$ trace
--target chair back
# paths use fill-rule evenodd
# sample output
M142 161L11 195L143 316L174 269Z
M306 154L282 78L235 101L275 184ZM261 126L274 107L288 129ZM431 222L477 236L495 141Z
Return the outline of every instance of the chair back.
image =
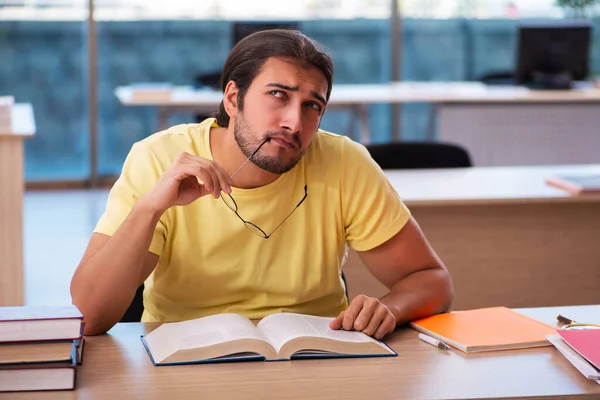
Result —
M451 168L472 167L472 162L470 156L466 149L454 144L435 142L396 142L392 143L366 145L366 147L372 157L382 169L418 169L441 168Z
M144 284L142 284L137 290L133 299L131 303L123 316L119 322L140 322L144 308L143 303L143 298Z

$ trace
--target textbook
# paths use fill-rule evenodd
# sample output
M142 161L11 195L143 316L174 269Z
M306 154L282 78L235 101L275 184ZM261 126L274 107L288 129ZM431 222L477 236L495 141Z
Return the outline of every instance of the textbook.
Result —
M76 381L76 372L77 366L82 362L84 341L82 340L78 341L72 341L70 344L71 352L70 356L66 357L62 354L53 360L43 360L38 359L23 361L24 357L16 357L17 362L0 364L0 392L29 391L62 390L71 390L75 389Z
M73 359L61 362L33 363L19 364L15 366L11 365L0 365L0 392L25 391L62 390L74 390L76 382L76 361Z
M0 343L0 365L5 364L30 363L55 362L62 361L71 361L74 341L53 341L33 342L17 343L19 342Z
M589 175L557 176L546 179L547 184L566 191L573 195L578 195L588 193L600 193L600 174Z
M82 364L85 339L81 339L72 341L53 341L33 342L17 343L13 342L7 343L0 343L0 366L5 365L12 365L34 363L46 363L71 361L74 355L78 365Z
M81 338L83 329L82 315L74 305L68 305L64 306L18 306L0 307L0 342L19 342L36 341L59 340L76 340Z
M238 314L226 313L180 322L166 323L141 338L150 358L154 365L164 365L244 361L264 361L287 360L307 358L336 358L398 356L396 352L383 343L357 331L330 330L329 323L334 319L293 313L277 313L263 318L256 326L247 318Z
M420 332L424 333L460 350L467 353L488 351L517 349L547 346L551 345L545 336L557 333L555 328L530 318L504 307L486 308L453 312L435 315L411 322L411 327Z

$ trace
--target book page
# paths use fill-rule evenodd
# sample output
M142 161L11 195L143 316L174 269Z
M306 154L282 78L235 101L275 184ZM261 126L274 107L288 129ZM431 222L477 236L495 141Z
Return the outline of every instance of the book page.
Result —
M187 321L164 324L145 336L146 342L156 362L160 362L177 351L211 346L229 341L241 339L255 339L266 341L264 335L246 318L237 314L219 314Z
M278 353L284 344L291 340L301 337L312 337L325 338L343 342L353 342L357 343L368 342L376 342L375 340L366 335L361 332L353 331L335 330L329 329L329 324L334 318L322 317L290 313L277 313L264 318L257 326Z

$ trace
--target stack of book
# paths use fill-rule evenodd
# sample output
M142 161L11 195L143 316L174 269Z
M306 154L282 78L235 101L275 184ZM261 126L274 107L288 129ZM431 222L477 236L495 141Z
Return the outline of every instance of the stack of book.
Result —
M77 366L81 364L83 357L84 339L82 335L84 325L82 315L76 307L71 306L44 306L0 307L0 392L54 390L71 390L75 388Z
M600 329L584 329L580 330L557 330L558 335L549 335L548 339L565 358L579 371L588 379L600 384Z

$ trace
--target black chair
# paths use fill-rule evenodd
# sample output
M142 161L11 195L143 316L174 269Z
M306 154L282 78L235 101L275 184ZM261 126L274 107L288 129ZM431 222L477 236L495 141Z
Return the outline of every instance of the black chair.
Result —
M515 86L516 82L515 76L513 71L497 71L493 72L487 73L479 77L478 80L483 83L487 85L508 85Z
M137 290L133 299L131 303L123 316L119 322L140 322L144 308L143 303L143 298L144 284L142 284Z
M435 142L393 142L395 143L375 144L365 146L377 164L383 169L419 169L442 168L449 168L472 167L472 162L469 153L463 148L454 144Z

